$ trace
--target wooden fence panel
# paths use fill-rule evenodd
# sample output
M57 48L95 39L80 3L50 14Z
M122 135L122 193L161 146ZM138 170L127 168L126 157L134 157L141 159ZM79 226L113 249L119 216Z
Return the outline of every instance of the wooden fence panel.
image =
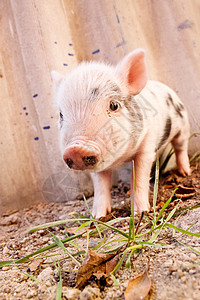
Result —
M130 51L138 47L145 47L148 52L149 78L162 81L175 89L189 110L192 132L199 132L200 113L200 4L198 0L188 1L164 0L123 0L29 0L1 0L0 5L0 163L1 168L0 177L0 213L13 209L29 206L40 201L63 201L73 198L82 191L89 194L93 191L88 176L80 174L76 175L65 167L60 155L58 141L57 119L52 92L52 84L50 73L52 69L65 73L73 68L79 62L83 60L104 60L111 63L115 63ZM200 140L197 136L190 145L190 153L199 150Z

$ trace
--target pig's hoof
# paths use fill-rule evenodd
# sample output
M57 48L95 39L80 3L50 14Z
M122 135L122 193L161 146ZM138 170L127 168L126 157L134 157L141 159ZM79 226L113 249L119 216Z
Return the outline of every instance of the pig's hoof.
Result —
M106 215L111 213L111 207L110 207L108 208L107 208L95 211L95 210L92 211L92 215L94 219L98 219L102 217L105 217Z
M148 211L147 212L150 210L150 206L148 202L148 204L138 203L140 204L135 203L134 210L134 214L138 212Z
M190 167L189 160L188 156L187 151L178 151L177 154L177 165L179 173L183 176L190 175L191 175L191 171Z
M191 168L188 166L186 166L182 165L181 167L179 166L178 170L181 175L184 176L186 176L189 175L187 176L191 175L192 171L191 173Z

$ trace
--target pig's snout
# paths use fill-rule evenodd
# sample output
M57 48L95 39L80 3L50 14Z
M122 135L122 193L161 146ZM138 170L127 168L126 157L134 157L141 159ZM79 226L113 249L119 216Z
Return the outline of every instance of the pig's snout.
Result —
M68 167L77 170L79 170L94 169L100 160L100 150L97 149L91 146L89 147L79 143L74 143L74 145L72 145L66 149L65 150L63 156L63 158Z

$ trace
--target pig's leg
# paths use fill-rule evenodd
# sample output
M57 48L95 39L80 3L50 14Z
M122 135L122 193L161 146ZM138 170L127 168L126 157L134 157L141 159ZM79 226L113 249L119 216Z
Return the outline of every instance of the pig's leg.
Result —
M176 161L178 170L180 174L184 176L192 174L191 173L191 172L188 155L188 140L184 132L180 131L174 138L172 142L172 144L173 144L176 157Z
M111 179L112 171L110 170L106 170L108 171L104 171L96 173L91 173L92 181L93 179L94 189L94 194L93 209L92 211L93 217L97 219L111 212L111 197L110 193L111 183Z
M135 158L134 160L135 172L135 183L134 204L134 210L139 212L144 211L149 211L150 207L149 200L149 186L150 174L153 162L154 162L155 158L155 152L150 153L152 152L146 152L138 153ZM133 175L132 173L131 180L131 191L133 190ZM133 192L131 192L131 202L132 204L132 198Z

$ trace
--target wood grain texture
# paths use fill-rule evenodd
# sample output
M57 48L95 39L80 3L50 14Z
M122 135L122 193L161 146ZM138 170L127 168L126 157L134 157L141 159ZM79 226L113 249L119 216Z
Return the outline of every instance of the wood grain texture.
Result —
M50 70L54 69L64 73L72 69L83 60L102 60L114 64L126 54L136 48L141 47L147 49L148 57L149 75L151 79L159 80L174 88L188 109L191 123L191 132L200 132L200 118L200 4L198 0L188 1L164 0L109 0L33 0L29 1L21 0L1 0L0 5L0 135L0 213L13 209L29 206L40 201L63 201L82 191L89 178L78 174L78 181L73 173L68 173L61 159L58 144L57 117L52 92L52 83L50 75ZM190 144L190 153L200 149L200 140L197 136ZM87 189L92 190L88 183Z

